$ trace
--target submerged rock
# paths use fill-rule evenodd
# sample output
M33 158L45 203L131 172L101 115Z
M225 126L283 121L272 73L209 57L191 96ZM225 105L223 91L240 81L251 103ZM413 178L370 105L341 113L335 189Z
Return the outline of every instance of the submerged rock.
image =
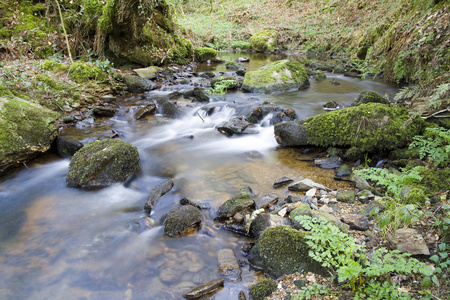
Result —
M225 279L221 278L222 279L215 279L208 282L202 285L197 287L190 291L184 294L183 297L187 299L196 299L201 298L201 297L215 292L224 286Z
M187 233L192 229L198 228L202 221L202 215L199 209L191 205L185 205L183 206L177 207L169 211L164 221L164 232L166 235L171 237L183 235Z
M309 249L304 239L306 232L300 232L287 226L276 226L268 229L263 232L249 253L248 258L249 262L255 267L263 269L264 272L275 278L277 278L285 274L291 274L297 272L311 272L324 275L326 271L319 263L315 261L308 255Z
M263 30L253 35L250 39L250 41L252 48L258 52L270 52L274 51L277 44L277 40L278 34L275 30Z
M328 157L314 160L315 165L316 165L323 169L335 169L337 168L343 163L341 158L339 156L335 155Z
M75 153L69 165L69 171L66 180L68 186L77 187L100 187L109 185L113 183L125 181L127 177L139 170L139 155L137 149L134 145L115 139L104 139L106 140L95 141L91 142Z
M242 87L243 91L252 92L269 93L277 91L297 90L309 87L310 83L304 67L298 62L292 62L288 60L282 60L264 66L256 71L247 72L245 75Z
M56 121L60 114L38 105L19 98L7 96L8 97L0 97L0 174L11 168L23 163L47 151L51 145L56 136Z
M273 187L275 188L279 188L292 182L294 180L286 176L282 176L274 181Z
M385 150L391 150L405 146L414 136L421 133L424 127L424 121L420 118L415 118L411 120L407 110L398 106L375 103L370 103L335 111L325 113L300 121L286 122L275 125L275 135L278 143L284 146L302 146L315 145L325 147L331 146L346 147L356 147L364 152L371 152Z
M242 271L241 270L235 255L232 249L221 249L218 253L218 264L219 266L218 271L220 275L225 277L228 280L235 281L240 280Z
M146 202L144 208L145 211L150 214L157 200L167 193L173 188L174 184L174 182L170 179L169 179L162 182L157 185L151 190Z

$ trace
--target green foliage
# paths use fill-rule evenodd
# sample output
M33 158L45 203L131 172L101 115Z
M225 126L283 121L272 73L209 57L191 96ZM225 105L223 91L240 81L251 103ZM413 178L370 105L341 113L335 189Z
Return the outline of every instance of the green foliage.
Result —
M306 230L310 230L310 234L305 235L306 242L310 249L309 255L324 266L332 267L336 273L338 281L342 283L348 283L358 297L369 296L369 299L399 299L399 297L406 297L408 294L399 294L394 284L387 281L392 274L416 275L431 276L433 272L430 267L416 259L412 258L406 253L401 253L397 250L389 251L383 248L378 249L371 253L370 260L364 245L357 245L352 237L342 232L335 226L323 220L314 219L304 215L301 220L303 226ZM380 292L375 288L384 286L382 298L376 298Z
M234 49L245 50L249 50L251 47L251 43L246 41L235 41L231 43L230 47Z
M298 295L293 298L293 300L297 300L310 299L315 295L323 295L330 294L329 290L326 286L318 284L317 282L312 282L312 283L306 286L301 288L302 292Z
M448 130L441 127L435 128L426 128L426 133L422 136L418 136L414 137L413 141L408 148L412 149L418 147L419 149L420 159L426 158L432 162L436 166L440 166L444 167L450 163L450 129Z
M353 171L358 175L365 179L370 180L375 182L386 189L386 194L398 197L400 196L400 193L403 187L420 183L422 178L419 174L423 167L416 167L410 170L400 169L404 172L395 172L380 168L366 168Z
M206 92L211 95L225 95L229 86L237 84L235 80L222 80L217 82L216 82L213 88Z
M93 79L93 80L102 81L107 80L108 76L107 72L111 70L111 66L109 62L95 61L97 62L90 63L76 62L72 64L69 70L69 77L77 83L83 83Z

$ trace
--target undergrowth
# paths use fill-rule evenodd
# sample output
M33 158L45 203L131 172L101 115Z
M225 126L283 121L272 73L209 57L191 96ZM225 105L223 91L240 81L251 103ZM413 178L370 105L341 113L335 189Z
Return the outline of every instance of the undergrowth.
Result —
M331 269L332 275L336 276L339 283L349 286L355 294L354 299L410 299L409 293L400 291L395 283L390 280L394 274L400 274L410 276L422 282L424 278L433 278L433 270L426 264L412 257L407 253L401 253L397 250L389 251L385 248L381 248L368 253L364 245L358 245L352 237L341 231L334 225L324 220L312 218L308 216L301 216L300 221L305 229L309 231L309 234L305 236L306 242L310 249L309 256L318 262L323 266Z

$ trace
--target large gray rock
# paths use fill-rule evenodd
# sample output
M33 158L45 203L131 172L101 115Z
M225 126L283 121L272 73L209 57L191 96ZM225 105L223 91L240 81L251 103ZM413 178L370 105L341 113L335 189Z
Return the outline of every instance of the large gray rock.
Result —
M276 226L268 229L264 231L250 251L248 257L249 262L255 267L263 269L264 272L275 278L277 278L285 274L291 274L297 272L311 272L323 275L327 275L327 271L317 262L308 256L309 249L304 239L306 232L300 232L287 226Z
M15 97L0 97L0 174L11 168L15 167L47 151L51 145L56 136L56 121L60 114L38 105Z
M164 227L164 232L166 235L171 237L183 235L187 233L192 229L198 228L201 224L202 220L202 215L199 209L191 205L185 205L183 206L177 207L169 211L163 223Z
M255 133L257 132L249 129L254 128L253 124L249 122L242 117L234 117L234 118L223 124L217 128L218 131L225 134L230 136L234 134Z
M113 183L126 181L127 177L139 170L139 155L137 149L134 145L115 139L104 139L106 140L95 141L91 142L76 152L71 161L69 167L69 171L66 180L68 186L77 187L99 187L109 185Z
M161 68L153 66L149 66L151 67L136 69L132 70L140 77L144 79L153 79L157 77L157 75L161 70Z
M267 65L255 71L247 72L245 75L242 87L243 91L252 92L269 93L277 91L297 90L309 87L310 83L309 82L308 76L303 66L298 62L292 62L288 60L282 60Z

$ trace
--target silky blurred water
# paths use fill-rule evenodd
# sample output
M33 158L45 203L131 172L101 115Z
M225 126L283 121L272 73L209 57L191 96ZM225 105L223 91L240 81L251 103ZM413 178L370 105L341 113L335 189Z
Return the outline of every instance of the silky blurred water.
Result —
M238 259L246 259L240 248L252 239L220 228L212 220L215 210L243 187L249 186L257 196L275 192L282 199L288 194L287 189L272 189L274 180L284 175L296 179L306 177L334 189L348 187L348 183L333 181L334 171L317 169L311 162L298 160L299 152L295 149L279 149L273 135L273 128L266 119L257 129L257 134L228 137L218 132L216 127L267 99L276 106L295 109L299 119L323 112L322 105L331 99L348 106L361 91L372 90L382 94L395 92L394 88L380 82L327 74L328 79L320 82L311 81L311 87L301 91L267 95L232 92L223 97L214 98L207 106L216 107L210 116L201 106L179 100L184 115L176 119L167 119L159 115L140 120L133 120L135 94L117 100L121 110L115 117L99 122L82 124L63 133L86 142L109 135L113 128L122 139L137 146L139 151L141 171L130 184L116 184L103 189L87 190L66 187L65 181L70 161L50 155L30 163L28 166L0 180L0 299L180 299L182 294L196 286L219 277L217 270L217 251L223 248L232 248ZM182 238L169 238L164 236L162 222L166 213L178 205L182 195L196 202L208 203L212 209L203 211L203 230ZM148 217L142 209L151 188L169 178L177 179L175 188L160 199L151 215L152 228L146 229L142 227ZM225 287L215 295L213 299L237 299L238 293L256 282L261 274L244 265L241 282L225 282ZM250 54L250 63L244 64L250 71L280 57ZM200 71L226 72L224 64L200 66ZM143 95L150 99L184 87L175 87ZM339 81L341 85L331 85L330 80ZM228 54L236 59L239 54Z

